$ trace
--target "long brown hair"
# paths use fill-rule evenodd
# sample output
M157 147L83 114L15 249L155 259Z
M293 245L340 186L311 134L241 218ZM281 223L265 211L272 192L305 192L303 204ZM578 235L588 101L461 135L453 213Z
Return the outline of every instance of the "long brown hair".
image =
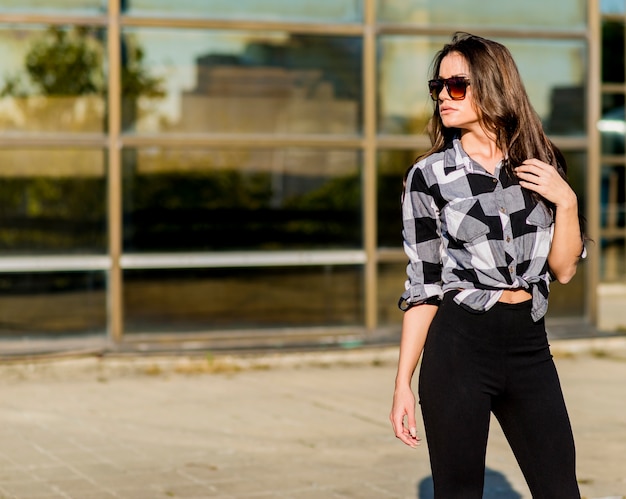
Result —
M464 57L469 68L473 99L484 130L494 136L498 147L502 152L505 159L503 166L513 178L513 169L527 159L536 158L554 166L565 179L567 167L562 154L546 135L539 117L531 105L516 64L509 50L500 43L467 33L457 32L449 43L444 46L436 55L432 64L432 78L438 78L442 60L450 53L457 53ZM458 129L445 127L440 116L437 102L428 125L432 148L418 159L445 149L448 143L460 133Z

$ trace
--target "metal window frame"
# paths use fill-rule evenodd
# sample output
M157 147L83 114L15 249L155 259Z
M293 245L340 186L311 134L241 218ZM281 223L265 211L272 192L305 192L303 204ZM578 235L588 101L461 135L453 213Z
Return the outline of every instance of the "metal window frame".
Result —
M428 137L422 136L394 136L377 133L377 36L382 35L449 36L459 26L434 26L400 23L377 22L376 9L377 0L363 0L363 22L344 23L232 20L193 18L131 17L120 12L120 0L109 0L107 13L90 16L22 14L1 14L0 24L82 25L107 28L107 41L109 100L107 104L110 116L105 134L3 134L0 138L0 148L53 147L98 147L108 151L108 254L104 256L65 256L0 258L0 272L72 270L105 270L108 274L107 300L108 312L108 337L114 343L124 342L123 271L127 269L204 268L235 266L356 264L363 265L365 279L364 302L366 336L378 328L377 284L379 264L404 261L403 251L377 247L377 152L383 149L416 149L429 147ZM147 254L127 254L122 249L122 173L121 154L123 147L174 147L266 148L295 147L353 149L362 152L363 240L362 249L351 251L268 252L214 254L205 253ZM288 33L362 37L363 116L362 133L351 135L224 134L220 133L168 134L145 135L126 133L121 130L120 35L126 27L263 31L282 31ZM600 157L599 134L594 132L600 113L600 0L588 0L587 5L587 28L570 30L479 28L472 30L484 36L536 39L584 39L588 45L588 70L587 137L551 137L559 146L568 150L584 150L588 153L590 169L587 187L589 234L596 241L599 237L599 171ZM588 262L586 305L592 322L596 322L597 307L595 290L598 284L598 255L592 250Z
M587 179L587 188L586 195L587 201L586 212L588 237L599 244L600 219L600 182L601 158L600 135L597 125L601 115L601 27L600 0L588 0L588 38L589 52L588 56L587 107L587 126L589 142L587 152L590 169ZM600 256L598 251L590 247L587 256L586 292L585 301L589 321L594 325L598 325L598 296Z

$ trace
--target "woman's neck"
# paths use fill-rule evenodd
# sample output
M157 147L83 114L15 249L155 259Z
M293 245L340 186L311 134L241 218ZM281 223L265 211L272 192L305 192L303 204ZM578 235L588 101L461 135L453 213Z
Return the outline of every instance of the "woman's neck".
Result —
M502 151L497 147L495 139L481 130L481 133L476 133L473 131L464 131L461 135L461 143L465 152L470 156L470 158L482 166L487 171L493 175L497 166L503 158Z

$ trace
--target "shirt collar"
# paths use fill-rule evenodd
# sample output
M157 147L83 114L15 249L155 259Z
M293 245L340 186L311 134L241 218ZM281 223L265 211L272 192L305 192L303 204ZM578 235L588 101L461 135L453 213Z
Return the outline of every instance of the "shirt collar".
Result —
M446 151L444 158L444 172L450 173L456 170L466 169L468 173L475 173L475 168L471 159L463 149L460 141L458 138L454 138L450 147Z
M486 174L485 170L481 168L476 168L477 165L464 150L462 146L459 138L454 138L450 147L446 151L444 157L444 172L447 174L457 170L464 169L469 173L473 173ZM502 164L500 161L495 170L494 176L499 177Z

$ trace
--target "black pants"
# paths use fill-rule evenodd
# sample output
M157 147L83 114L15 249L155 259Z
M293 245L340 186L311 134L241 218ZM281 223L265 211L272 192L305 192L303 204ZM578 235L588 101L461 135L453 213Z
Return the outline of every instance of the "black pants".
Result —
M515 305L500 303L485 313L471 313L452 301L455 293L446 293L428 333L419 377L419 395L432 471L436 499L482 498L484 484L485 458L491 411L496 416L514 453L534 498L565 499L580 499L575 472L575 452L572 432L557 373L549 349L543 320L534 323L530 315L531 300Z

